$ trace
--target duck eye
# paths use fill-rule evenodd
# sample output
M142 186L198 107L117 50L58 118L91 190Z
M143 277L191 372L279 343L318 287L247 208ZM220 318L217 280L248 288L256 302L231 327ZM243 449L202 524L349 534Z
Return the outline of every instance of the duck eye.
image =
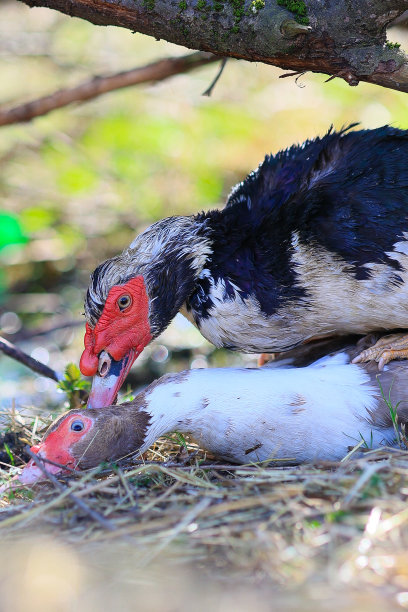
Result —
M117 302L120 310L123 311L129 307L131 305L132 301L131 296L127 294L124 294L118 298Z
M83 421L79 420L74 420L71 424L71 430L75 432L79 432L83 430L85 426L84 425Z

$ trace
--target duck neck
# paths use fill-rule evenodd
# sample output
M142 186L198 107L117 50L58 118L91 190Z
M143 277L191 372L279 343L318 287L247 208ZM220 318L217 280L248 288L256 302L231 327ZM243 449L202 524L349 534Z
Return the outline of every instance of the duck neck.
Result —
M192 384L186 384L191 375L191 370L174 374L167 374L151 384L146 390L137 396L134 401L138 403L138 412L146 414L148 418L148 424L145 430L144 440L139 449L142 454L146 450L161 436L174 431L188 432L196 425L197 417L196 413L200 408L206 408L207 404L200 406L200 394Z
M130 246L124 254L124 258L128 260L130 269L138 267L139 273L143 275L148 295L150 299L150 326L154 338L163 331L178 312L193 290L196 282L212 255L212 242L206 219L198 219L180 216L164 219L154 224L136 239Z
M130 267L133 260L139 268L148 267L154 274L157 269L161 269L164 264L176 266L186 261L194 276L200 274L212 252L212 242L210 238L210 230L206 218L196 218L192 216L176 216L163 219L153 224L135 239L124 252L122 257L128 260Z

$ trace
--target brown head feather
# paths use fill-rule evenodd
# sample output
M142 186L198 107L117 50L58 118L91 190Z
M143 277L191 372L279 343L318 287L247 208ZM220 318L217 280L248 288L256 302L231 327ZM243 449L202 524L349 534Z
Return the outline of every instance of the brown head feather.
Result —
M120 406L113 406L98 410L87 409L84 414L95 418L95 424L88 433L76 444L71 449L79 468L84 469L93 467L104 461L113 461L135 452L143 445L147 428L150 420L150 414L133 403L127 403Z
M69 451L75 461L76 466L82 469L92 468L104 461L113 461L136 451L143 445L146 432L151 416L145 409L145 393L140 393L134 401L117 406L110 406L98 410L94 409L74 410L69 411L63 415L52 424L44 436L43 443L46 447L51 443L46 441L50 434L62 428L66 419L70 419L74 416L90 418L93 422L92 427L70 446Z

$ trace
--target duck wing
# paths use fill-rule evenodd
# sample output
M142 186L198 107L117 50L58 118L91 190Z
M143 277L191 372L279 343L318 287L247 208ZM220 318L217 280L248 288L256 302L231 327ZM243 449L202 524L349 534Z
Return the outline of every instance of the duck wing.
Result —
M319 245L348 262L357 279L369 278L370 272L366 263L385 262L398 271L399 263L387 255L395 243L404 238L404 231L408 231L408 131L387 127L371 130L349 131L352 125L338 133L330 131L324 136L266 158L262 164L232 191L224 211L225 220L233 226L244 226L261 242L263 249L268 251L289 245L294 231L302 243Z

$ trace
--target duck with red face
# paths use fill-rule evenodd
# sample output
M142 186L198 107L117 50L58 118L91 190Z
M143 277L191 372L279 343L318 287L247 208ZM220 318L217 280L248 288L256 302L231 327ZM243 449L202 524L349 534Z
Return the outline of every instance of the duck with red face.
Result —
M225 208L191 216L170 217L154 224L134 240L123 253L101 264L92 274L85 304L86 326L85 347L80 364L82 374L94 377L88 407L99 408L112 404L134 361L148 343L159 336L180 310L214 346L250 353L271 353L282 352L319 338L408 328L408 131L385 127L373 130L330 132L324 137L265 158L262 164L232 191ZM391 359L408 356L408 335L376 346L358 360L375 359L381 366Z
M84 343L85 347L80 362L81 373L94 378L88 404L90 408L108 406L115 403L118 391L136 358L150 341L164 331L193 290L195 279L209 253L209 241L201 227L196 227L191 217L173 217L156 223L139 236L122 254L103 263L93 272L85 303L85 312L87 319Z
M62 424L60 418L53 423L45 435L44 439L41 443L31 447L31 452L36 454L41 459L46 461L46 470L52 474L70 473L68 471L77 469L78 465L78 457L74 456L72 448L80 439L90 431L94 424L94 419L90 414L83 415L71 410L68 417ZM16 480L20 483L29 485L43 479L44 475L36 463L31 459ZM65 470L60 466L65 466Z
M122 285L113 286L108 295L104 308L98 321L93 329L87 322L84 342L85 348L80 363L81 372L90 376L96 376L89 401L89 408L95 402L99 405L108 405L115 402L117 392L136 358L150 341L152 337L148 320L148 301L143 276L139 276Z

